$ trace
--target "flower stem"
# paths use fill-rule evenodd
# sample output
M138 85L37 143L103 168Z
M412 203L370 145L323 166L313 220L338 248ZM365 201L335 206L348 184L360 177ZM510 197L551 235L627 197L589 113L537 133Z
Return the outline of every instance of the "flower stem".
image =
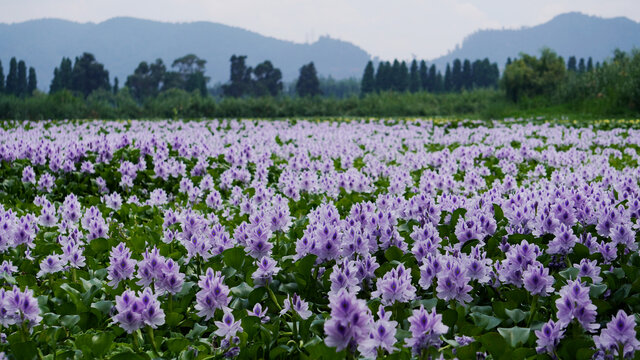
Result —
M152 327L148 326L147 327L147 333L150 339L150 340L154 354L155 355L159 357L160 356L158 352L157 346L155 340L153 329Z
M292 328L293 334L293 339L297 339L298 337L298 335L297 316L294 316L292 320L292 324L293 330Z
M139 353L140 352L139 341L137 336L140 330L136 330L138 331L132 333L132 338L133 338L132 342L135 353Z
M620 360L624 360L624 344L622 343L619 344L618 356Z
M533 298L530 310L530 314L529 318L527 322L527 327L530 327L536 312L537 311L538 295L534 295Z
M271 299L275 304L278 309L278 310L282 310L282 308L278 302L277 297L276 299L275 295L268 284L267 285L266 287Z

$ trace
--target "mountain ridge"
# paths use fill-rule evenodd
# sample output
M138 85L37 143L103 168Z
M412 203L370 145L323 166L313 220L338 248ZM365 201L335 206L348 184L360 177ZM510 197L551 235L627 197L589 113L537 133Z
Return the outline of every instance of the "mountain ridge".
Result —
M591 56L594 62L604 60L613 56L613 51L617 48L628 51L635 47L640 47L640 24L626 17L605 18L576 12L570 12L557 15L547 22L533 26L514 29L491 29L479 30L467 36L455 49L440 57L431 60L438 68L443 69L447 62L451 62L456 58L473 60L479 58L489 57L492 62L497 62L502 69L508 57L514 58L523 53L538 55L542 47L549 47L566 59L570 56L582 57L586 59Z
M366 51L348 42L328 37L321 37L315 42L307 44L282 40L237 27L207 21L172 23L128 17L116 17L97 23L81 23L53 18L40 19L11 24L0 24L0 54L4 55L1 59L5 69L11 56L25 60L28 66L35 66L38 77L39 88L46 90L51 82L54 68L58 66L63 56L74 58L86 51L93 53L98 61L104 64L112 79L118 76L120 84L124 84L126 77L132 73L141 61L153 61L160 57L169 68L174 59L192 53L206 60L207 75L211 77L210 85L228 80L231 54L247 55L247 64L251 66L269 59L274 65L282 70L284 81L290 81L296 78L300 67L313 60L320 75L331 76L338 79L359 76L370 57Z

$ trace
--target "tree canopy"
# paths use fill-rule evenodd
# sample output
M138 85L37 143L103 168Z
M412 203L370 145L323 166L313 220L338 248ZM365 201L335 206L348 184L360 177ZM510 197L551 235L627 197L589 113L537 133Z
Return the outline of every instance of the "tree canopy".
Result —
M311 97L321 95L317 73L314 63L310 62L309 64L303 65L300 69L300 74L296 84L296 92L299 96L304 97L310 96Z

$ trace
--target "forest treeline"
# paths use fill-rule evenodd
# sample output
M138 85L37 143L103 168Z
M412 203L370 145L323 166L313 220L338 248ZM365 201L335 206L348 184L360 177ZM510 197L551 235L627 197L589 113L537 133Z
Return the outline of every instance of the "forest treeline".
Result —
M290 84L283 83L281 71L268 60L251 67L246 64L246 56L233 55L230 59L229 81L206 87L210 80L206 75L206 61L191 53L176 59L167 67L160 58L152 62L142 61L122 85L117 77L111 83L108 71L91 53L85 53L73 59L63 58L46 93L38 90L35 70L23 61L12 57L6 77L0 62L0 119L117 118L283 117L304 116L408 116L465 115L485 117L504 117L524 112L553 111L596 115L635 116L640 112L640 51L628 53L616 50L611 58L601 63L572 57L565 60L549 49L543 49L538 56L526 54L508 60L501 75L497 64L485 59L456 59L442 71L424 61L413 60L409 63L398 60L366 64L361 79L337 80L319 77L313 61L301 67L298 79Z

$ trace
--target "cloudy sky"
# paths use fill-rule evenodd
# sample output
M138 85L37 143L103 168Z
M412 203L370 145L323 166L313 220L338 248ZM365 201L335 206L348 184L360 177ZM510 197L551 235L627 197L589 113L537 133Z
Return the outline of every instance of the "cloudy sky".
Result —
M416 57L430 59L444 54L462 41L465 36L479 29L494 28L515 28L540 24L561 13L575 11L606 17L625 16L640 22L640 0L539 0L533 1L511 0L269 0L0 0L0 22L11 23L46 17L67 19L82 22L99 22L115 16L127 16L171 22L212 21L243 28L277 38L299 42L315 41L322 34L352 42L370 53L383 59Z

